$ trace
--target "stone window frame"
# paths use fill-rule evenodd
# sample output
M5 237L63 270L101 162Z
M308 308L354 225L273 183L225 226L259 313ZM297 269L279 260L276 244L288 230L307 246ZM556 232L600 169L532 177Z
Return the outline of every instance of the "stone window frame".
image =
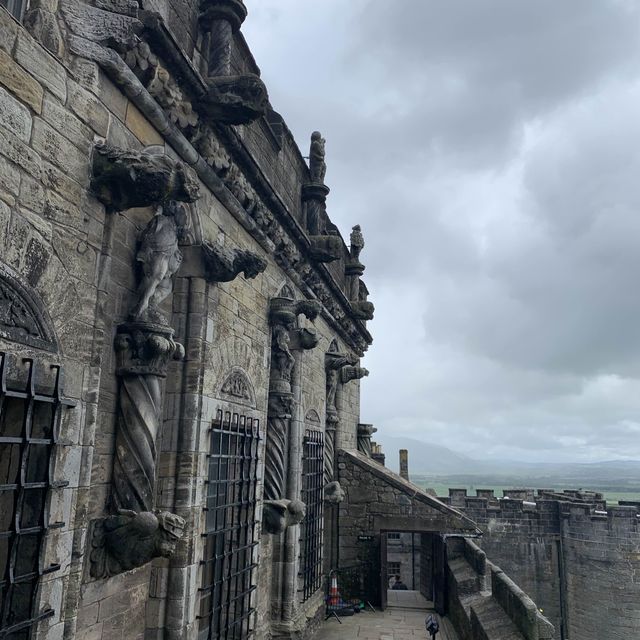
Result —
M255 603L258 536L257 499L259 476L259 455L261 443L260 420L244 408L237 407L232 410L218 409L212 424L206 485L203 557L200 562L201 568L198 640L252 637L254 632L256 608Z

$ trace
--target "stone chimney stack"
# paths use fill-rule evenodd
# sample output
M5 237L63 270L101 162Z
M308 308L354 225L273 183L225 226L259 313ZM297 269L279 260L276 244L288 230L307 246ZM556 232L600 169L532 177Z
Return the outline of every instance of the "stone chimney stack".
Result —
M409 481L408 462L408 449L399 449L399 472L401 477Z

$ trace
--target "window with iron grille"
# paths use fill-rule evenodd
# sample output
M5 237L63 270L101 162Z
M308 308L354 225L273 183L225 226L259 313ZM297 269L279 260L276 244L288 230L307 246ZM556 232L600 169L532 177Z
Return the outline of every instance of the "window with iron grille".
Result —
M319 431L308 429L305 433L303 444L303 471L301 500L306 504L306 515L301 526L300 551L301 555L300 572L302 579L303 602L312 596L322 585L322 553L324 513L323 506L323 433Z
M0 0L0 5L6 8L13 16L19 20L21 20L23 16L25 8L27 3L26 0Z
M387 537L389 541L399 541L401 538L400 532L388 532Z
M7 380L9 365L8 356L0 351L0 637L15 640L26 640L31 637L32 627L39 621L53 615L54 611L48 607L38 611L36 596L40 577L60 569L59 563L44 568L41 557L48 530L64 527L64 522L49 522L50 489L66 487L67 482L52 482L54 462L62 408L75 404L61 397L62 374L59 367L52 367L55 376L52 394L41 393L36 378L36 367L31 359L24 359L23 363L27 370L27 381L24 388L9 387Z
M259 420L239 413L218 411L211 433L205 513L205 538L199 622L199 640L242 640L252 635L255 609L253 600L255 588L254 573L256 566L256 497L259 436Z

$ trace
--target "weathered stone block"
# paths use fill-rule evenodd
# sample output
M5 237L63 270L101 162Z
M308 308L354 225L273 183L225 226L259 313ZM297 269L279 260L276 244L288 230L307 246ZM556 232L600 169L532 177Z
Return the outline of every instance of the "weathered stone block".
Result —
M74 115L48 93L44 96L42 117L51 126L87 155L90 153L90 148L93 134L90 128L85 125Z
M48 89L63 102L66 100L66 71L62 65L31 37L21 30L18 34L15 56L17 62L41 84Z
M164 139L131 102L129 102L127 108L125 119L125 124L141 143L146 146L153 145L164 146Z
M29 110L4 90L0 88L0 123L13 133L24 142L28 142L30 137L32 124L31 117Z
M0 126L0 153L17 165L21 167L35 178L39 180L41 176L42 163L37 153L36 153L13 134Z
M33 149L39 153L81 184L87 184L89 176L89 156L81 151L44 121L39 118L34 118L32 141Z
M44 91L41 85L19 65L4 51L0 50L0 83L6 87L8 91L27 104L37 113L41 112Z
M69 79L67 84L68 92L67 106L84 122L92 128L95 132L101 136L106 137L108 129L109 115L107 110L96 97L73 80Z

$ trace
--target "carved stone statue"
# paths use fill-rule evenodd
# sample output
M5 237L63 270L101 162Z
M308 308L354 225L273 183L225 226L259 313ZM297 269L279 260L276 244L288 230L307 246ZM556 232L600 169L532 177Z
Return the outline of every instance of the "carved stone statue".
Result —
M310 174L312 182L324 184L324 180L326 172L325 151L325 141L320 132L316 131L311 134L311 141L309 159Z
M339 380L340 370L346 365L355 365L357 361L357 357L353 354L349 353L339 353L337 343L333 341L328 352L325 355L326 387L326 409L328 422L338 422L337 410L335 402L336 398L337 387Z
M263 527L266 532L270 534L278 534L283 532L287 527L301 523L306 515L306 506L302 501L281 499L282 500L266 500L263 504Z
M147 512L137 513L131 510L121 509L118 513L93 523L92 549L90 557L90 575L95 578L107 578L141 566L157 557L170 557L175 550L175 546L183 534L185 523L183 518L167 512Z
M247 280L254 278L265 270L267 266L267 261L250 251L238 249L230 250L218 244L204 243L203 248L205 267L205 276L208 282L228 282L234 280L241 272Z
M135 207L143 207L161 204L170 200L185 202L192 202L199 198L199 184L191 169L167 156L117 148L105 143L99 143L94 146L93 159L93 177L91 183L92 190L109 211L120 211Z
M142 232L140 239L140 246L135 259L142 265L142 277L137 294L137 300L131 311L131 318L138 320L144 318L154 322L167 323L156 308L172 292L172 278L182 262L182 256L178 245L184 231L187 219L186 213L181 205L172 201L157 209L156 213Z
M359 257L361 252L365 245L364 238L359 223L353 227L350 236L350 251L351 259L355 262L359 262Z
M324 488L324 501L330 504L335 505L341 503L345 497L345 493L338 481L330 481Z

